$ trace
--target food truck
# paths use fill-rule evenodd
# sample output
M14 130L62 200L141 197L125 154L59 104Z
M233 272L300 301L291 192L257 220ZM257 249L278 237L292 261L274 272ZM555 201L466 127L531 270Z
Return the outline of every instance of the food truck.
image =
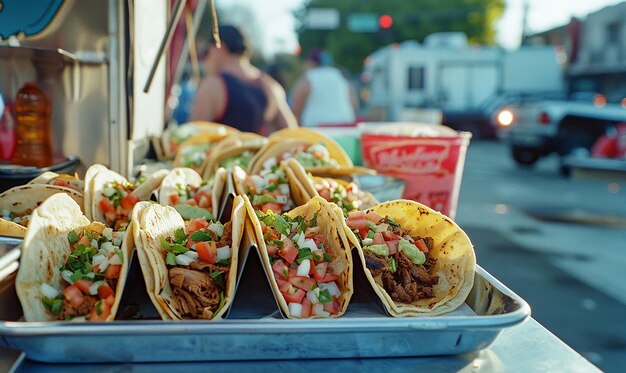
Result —
M186 45L173 43L179 53L166 53L185 2L136 0L132 2L84 0L72 1L1 2L0 17L15 13L14 22L0 24L3 39L18 36L0 51L0 87L9 98L26 82L35 81L51 99L55 163L46 169L8 165L1 177L17 185L0 194L4 223L15 223L11 234L0 236L0 368L117 369L130 366L139 369L259 369L346 368L454 370L578 369L593 366L530 318L530 305L478 265L470 239L451 218L420 202L408 200L377 201L376 195L357 192L358 186L349 177L375 174L375 169L356 166L336 141L320 132L302 129L280 131L264 139L213 123L191 123L182 132L165 131L165 104L167 93ZM385 138L388 157L403 159L438 172L446 159L409 144L397 151L387 145L403 138ZM165 167L134 180L136 166L147 160L153 143ZM432 134L438 154L447 152L446 136ZM31 205L26 216L14 216L12 209ZM201 14L207 2L193 2L194 14ZM400 272L409 277L408 284L397 277Z

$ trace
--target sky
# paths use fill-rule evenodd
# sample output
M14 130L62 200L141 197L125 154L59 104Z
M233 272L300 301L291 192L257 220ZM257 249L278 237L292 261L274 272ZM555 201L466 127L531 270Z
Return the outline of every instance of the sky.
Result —
M608 6L623 2L625 0L506 0L507 7L503 16L496 24L498 44L508 48L514 48L518 46L521 37L524 2L528 2L529 7L528 18L528 29L531 33L543 31L565 24L573 17L583 18L588 14ZM292 15L293 11L302 6L304 0L216 0L218 5L225 5L240 4L253 7L261 25L269 25L263 29L262 44L263 55L270 56L277 52L294 52L297 47L297 37L295 33L295 21Z

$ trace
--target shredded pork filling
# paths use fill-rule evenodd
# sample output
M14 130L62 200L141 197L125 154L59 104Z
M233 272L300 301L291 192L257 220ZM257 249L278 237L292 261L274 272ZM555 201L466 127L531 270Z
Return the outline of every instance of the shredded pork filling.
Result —
M201 263L196 267L193 262L189 268L176 266L170 269L169 273L169 277L177 309L183 318L194 318L211 319L220 304L220 296L221 290L209 274L212 268L218 269L213 265Z

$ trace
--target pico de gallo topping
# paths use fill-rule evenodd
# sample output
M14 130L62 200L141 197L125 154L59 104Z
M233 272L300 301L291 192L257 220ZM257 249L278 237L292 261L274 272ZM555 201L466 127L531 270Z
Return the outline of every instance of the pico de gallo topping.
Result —
M327 317L338 314L340 310L339 299L342 293L338 284L338 280L345 269L339 260L324 248L329 244L326 237L320 233L320 228L317 224L317 214L309 222L299 216L292 219L288 216L276 214L271 210L266 213L257 210L256 214L260 221L264 239L272 268L272 273L282 296L288 304L290 316L298 318L308 318L312 316Z
M50 185L63 187L73 189L80 192L84 191L77 185L73 183L64 180L60 178L55 178L57 179L50 180L48 184Z
M348 212L369 207L363 205L363 194L355 183L349 183L346 187L335 180L331 178L318 178L316 179L312 179L314 186L320 196L329 202L334 202L341 208L346 216Z
M181 155L181 164L185 167L193 168L197 170L203 163L206 158L210 155L212 150L214 147L214 143L204 143L202 144L198 144L186 146L180 151Z
M135 204L141 200L132 192L136 189L137 184L127 182L123 183L113 181L105 184L101 193L103 197L99 202L99 206L103 213L105 218L105 224L117 231L121 230L125 230L129 222L129 216Z
M166 254L165 260L176 308L183 318L194 318L211 319L225 304L225 289L231 264L232 252L232 237L231 222L223 224L204 219L191 219L186 225L185 229L180 228L175 233L173 237L161 238L161 246Z
M293 148L283 154L280 160L284 160L288 158L295 158L304 168L315 167L326 167L339 168L338 162L334 159L330 157L330 153L322 142L310 145L306 144L302 144Z
M213 181L203 182L200 187L194 187L187 184L177 184L177 192L169 195L169 203L180 213L184 220L197 219L202 219L213 220L214 218L212 213L213 199L212 191L213 189Z
M290 210L296 205L291 197L291 191L288 179L285 172L277 163L276 158L271 158L264 162L263 168L258 175L247 175L245 182L248 189L248 195L255 210L260 210L264 212L271 210L278 213L285 212Z
M0 218L9 221L16 223L25 227L27 227L30 220L30 213L26 214L16 214L7 209L2 209Z
M351 211L346 221L348 226L360 240L367 268L376 276L380 274L383 286L393 300L404 303L410 303L423 298L432 298L436 295L433 286L439 283L439 277L435 274L430 273L437 261L430 253L434 246L434 240L430 237L413 237L390 217L382 217L374 212Z
M235 166L238 166L247 171L250 161L254 155L254 151L246 150L238 155L224 158L219 162L219 166L227 169L231 169Z
M124 260L124 256L120 248L122 233L115 232L109 226L101 231L97 229L80 229L68 232L67 239L70 244L71 253L62 267L57 269L61 275L61 291L51 284L43 283L40 287L44 307L56 320L95 321L104 321L110 316L112 307L115 301L115 293Z

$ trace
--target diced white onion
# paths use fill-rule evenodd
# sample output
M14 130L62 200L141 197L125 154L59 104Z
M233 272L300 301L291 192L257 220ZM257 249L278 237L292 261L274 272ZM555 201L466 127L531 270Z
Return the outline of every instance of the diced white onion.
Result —
M330 315L330 313L326 311L324 311L323 306L321 303L317 303L312 306L312 314L316 316L329 317Z
M123 264L123 263L122 259L121 259L119 254L115 253L110 259L109 257L109 264L114 265L119 265Z
M181 255L177 255L175 259L176 263L177 264L183 266L187 266L195 260L191 258L190 257L183 254L179 254Z
M105 187L102 192L106 197L110 197L114 195L116 193L116 189L112 187Z
M105 281L95 281L89 288L89 293L92 295L96 295L98 294L98 290L104 283L105 285Z
M304 234L298 233L292 237L292 241L299 247L301 246L304 240Z
M373 239L371 238L367 238L367 237L362 240L363 247L364 246L369 246L373 244Z
M330 295L339 297L341 293L338 287L334 281L333 282L325 283L318 283L318 286L322 289L327 289Z
M303 243L300 247L301 248L309 248L310 250L314 250L318 249L318 248L313 239L308 238L306 239L305 239Z
M121 244L121 239L118 235L118 237L113 238L112 243L114 246L118 246L118 248Z
M7 209L2 209L2 217L4 218L8 218L10 216L11 212Z
M223 233L223 225L215 223L213 223L209 225L208 229L218 235L218 237L221 237Z
M290 186L287 184L279 184L278 186L278 190L280 194L285 195L286 195L290 194Z
M105 227L102 233L102 234L108 241L112 240L113 236L113 229L109 227Z
M106 261L101 262L99 268L100 268L100 272L104 272L109 265L110 264L108 260L104 260Z
M403 238L406 240L410 242L414 242L415 241L412 237L408 235L404 235Z
M86 322L87 320L86 316L78 316L68 320L71 322Z
M73 281L71 280L72 272L68 270L65 270L61 272L61 275L64 280L71 284L73 284Z
M224 246L217 249L216 260L217 261L218 261L232 257L231 256L231 250L229 246Z
M58 290L53 287L52 286L45 283L41 283L40 289L42 293L45 297L54 298L55 298L60 294Z
M90 272L85 275L85 276L90 279L94 279L95 278L95 274L94 272Z
M297 275L300 276L308 276L311 267L310 260L308 259L304 259L300 264L297 269Z
M197 252L190 250L186 252L183 254L193 259L198 259L199 256Z
M100 247L100 249L108 253L109 252L113 251L115 247L111 242L104 242Z
M91 247L93 247L97 249L99 247L98 244L97 240L93 239L92 239L90 243Z
M274 157L272 157L268 159L263 163L263 168L266 169L270 169L273 167L277 165L277 159Z
M316 304L319 303L318 295L319 291L319 288L314 288L316 289L311 290L306 293L306 296L312 304ZM317 293L314 291L317 290Z
M285 204L288 202L288 199L286 195L279 195L275 197L278 203Z
M302 305L297 303L290 303L288 304L289 308L289 312L291 317L295 317L300 318L302 317Z
M96 254L92 259L92 265L94 266L100 264L106 260L107 259L106 256L105 256L101 254Z
M250 176L250 179L254 185L257 192L262 191L266 184L266 182L263 177L262 177L258 175L254 175Z

